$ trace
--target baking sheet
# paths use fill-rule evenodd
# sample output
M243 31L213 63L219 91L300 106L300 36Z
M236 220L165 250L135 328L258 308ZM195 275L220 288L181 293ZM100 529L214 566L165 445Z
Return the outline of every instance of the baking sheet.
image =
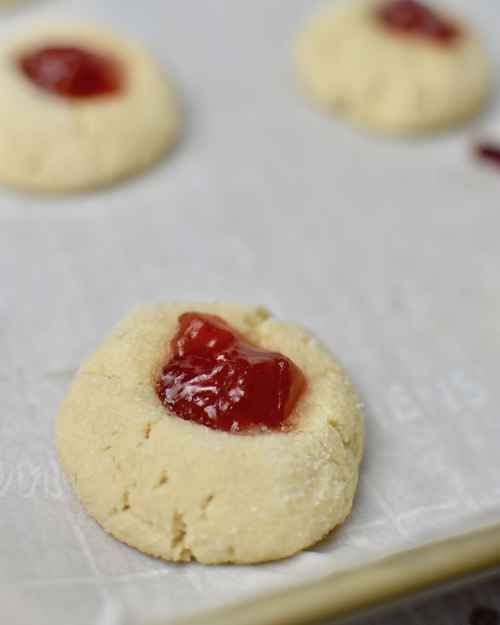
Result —
M392 141L366 136L315 109L297 92L290 64L290 43L303 20L322 3L303 0L144 0L140 3L91 0L39 0L5 9L0 31L3 37L40 20L69 18L102 23L130 35L151 49L169 69L184 103L184 132L174 153L141 177L98 193L67 197L35 197L2 190L2 364L1 557L7 598L19 622L85 625L145 624L197 613L315 579L345 568L361 567L388 554L500 522L500 473L498 464L500 317L500 175L474 159L471 147L481 128L493 134L498 94L483 117L456 130L410 141ZM137 552L110 537L85 513L59 471L53 439L53 421L68 385L80 364L99 344L105 334L129 309L152 300L221 298L263 304L282 318L298 322L313 330L339 358L356 382L365 405L367 439L358 492L348 521L313 548L285 561L255 566L211 566L166 563ZM469 19L480 32L494 61L500 58L499 9L493 1L449 0L447 6Z

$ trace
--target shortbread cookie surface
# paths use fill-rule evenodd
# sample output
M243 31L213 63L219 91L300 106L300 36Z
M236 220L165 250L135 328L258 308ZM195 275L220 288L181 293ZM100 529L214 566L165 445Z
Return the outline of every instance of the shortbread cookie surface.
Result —
M137 309L124 318L79 371L61 407L56 423L56 440L61 466L81 502L92 516L115 537L147 553L169 560L185 561L195 559L203 563L252 563L287 557L311 545L344 520L350 511L356 486L364 432L359 400L351 381L336 360L309 332L298 325L279 321L261 308L226 302L155 303ZM284 354L305 372L308 387L296 406L296 425L289 431L245 436L217 430L171 415L158 397L156 382L159 371L166 360L169 342L177 331L179 315L192 310L218 315L259 347Z
M490 67L484 50L477 37L467 25L453 17L432 11L455 31L457 36L443 39L388 27L380 17L383 10L397 3L384 0L356 0L325 7L313 17L300 34L295 49L295 65L299 81L304 91L320 104L360 126L377 133L393 135L412 135L450 126L471 117L483 107L490 90ZM414 4L413 0L402 0Z
M87 24L61 24L45 25L13 38L0 48L0 132L2 139L0 154L0 181L6 185L30 191L56 193L83 191L107 185L141 171L160 158L174 142L179 126L178 104L171 84L156 60L138 45L122 36L103 28ZM120 69L120 87L117 92L89 97L68 97L43 89L23 71L22 60L41 51L67 48L80 50L114 62Z

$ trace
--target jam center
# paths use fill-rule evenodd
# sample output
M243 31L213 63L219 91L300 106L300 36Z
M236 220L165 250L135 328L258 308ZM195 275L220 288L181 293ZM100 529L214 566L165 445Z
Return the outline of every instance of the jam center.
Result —
M160 370L157 383L158 394L163 404L177 416L221 431L250 433L268 431L284 431L290 425L287 421L299 397L306 388L306 380L304 374L290 359L277 352L271 352L255 346L217 315L188 311L179 317L179 330L170 342L171 358Z
M398 0L386 5L380 10L378 16L382 23L392 29L398 31L420 35L439 42L448 43L455 39L459 33L458 29L454 26L445 21L430 9L414 0Z
M71 98L82 98L113 94L119 91L122 87L121 67L116 60L89 52L76 47L46 47L20 59L19 64L24 74L39 87L52 93Z

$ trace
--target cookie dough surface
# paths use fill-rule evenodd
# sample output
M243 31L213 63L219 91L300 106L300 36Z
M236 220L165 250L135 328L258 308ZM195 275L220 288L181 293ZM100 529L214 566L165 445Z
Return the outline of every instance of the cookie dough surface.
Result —
M171 86L162 69L149 53L124 37L99 27L85 24L49 24L10 40L0 48L0 132L2 139L0 154L0 181L6 185L37 192L76 192L104 186L141 171L162 156L175 140L179 123L178 105ZM116 94L86 98L67 98L44 91L26 77L18 67L19 58L43 48L55 46L79 47L93 53L117 59L121 63L124 73L124 88Z
M396 32L380 24L376 14L386 2L382 0L356 0L326 7L310 20L298 38L295 50L295 64L299 82L306 93L323 106L338 113L358 125L375 132L396 135L408 135L426 132L458 123L472 116L482 108L489 92L491 82L489 64L481 44L475 35L467 26L453 18L444 17L460 29L460 36L448 45L416 35Z
M296 324L280 322L260 307L224 302L158 303L142 307L127 315L79 371L61 407L56 424L56 439L61 466L81 502L92 516L115 537L147 553L170 560L186 561L193 558L204 563L251 563L287 557L313 544L346 518L353 502L363 441L363 427L359 399L353 385L337 361L309 332ZM217 314L261 347L282 352L304 371L309 387L296 406L298 422L292 431L257 435L237 435L215 430L171 415L159 400L154 383L159 369L168 357L168 343L177 330L179 315L189 310Z

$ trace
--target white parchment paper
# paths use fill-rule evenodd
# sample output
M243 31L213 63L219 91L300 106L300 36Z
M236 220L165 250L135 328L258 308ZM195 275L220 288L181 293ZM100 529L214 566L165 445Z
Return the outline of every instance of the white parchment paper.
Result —
M145 175L102 192L53 199L2 191L2 457L0 466L1 538L5 609L13 623L120 625L200 611L349 566L355 566L401 549L500 521L499 411L500 395L500 171L476 161L471 149L480 125L486 128L499 102L496 94L484 117L456 130L410 141L392 141L366 136L315 109L296 91L290 61L291 40L304 19L321 3L311 0L38 0L5 9L0 31L3 36L42 20L68 18L98 22L129 34L151 49L171 71L184 104L184 131L176 151ZM74 372L116 322L133 307L153 300L221 298L264 304L280 317L307 325L339 357L356 382L365 404L367 440L359 487L349 520L314 548L286 561L250 567L166 563L149 557L114 540L87 515L60 474L53 439L53 420ZM481 34L498 71L500 8L496 0L448 0L447 5L470 21Z

